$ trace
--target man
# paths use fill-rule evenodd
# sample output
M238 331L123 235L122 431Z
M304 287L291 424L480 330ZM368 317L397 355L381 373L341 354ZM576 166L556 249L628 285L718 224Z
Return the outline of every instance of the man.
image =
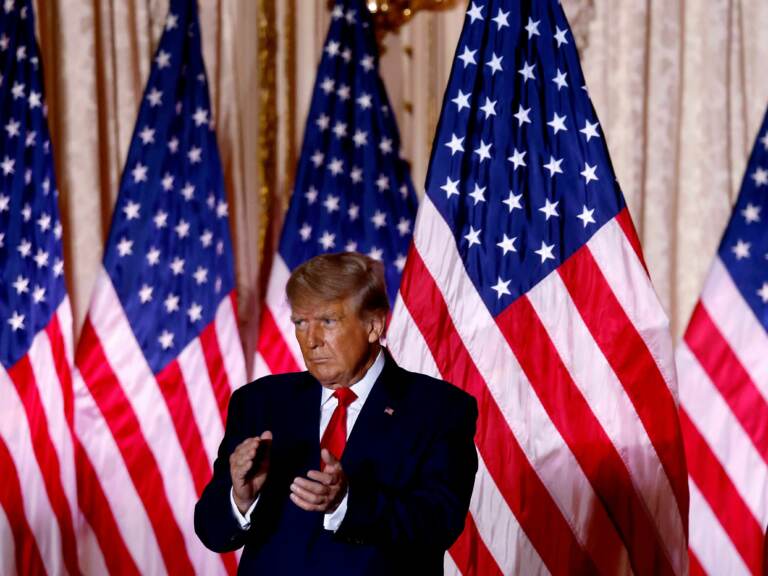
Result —
M219 448L213 477L195 508L195 531L208 548L221 552L243 547L240 574L442 574L444 552L462 532L478 463L473 442L477 409L475 399L450 384L399 368L380 344L389 308L381 263L355 252L317 256L296 268L286 288L295 331L308 372L268 376L237 390L231 398L225 436Z

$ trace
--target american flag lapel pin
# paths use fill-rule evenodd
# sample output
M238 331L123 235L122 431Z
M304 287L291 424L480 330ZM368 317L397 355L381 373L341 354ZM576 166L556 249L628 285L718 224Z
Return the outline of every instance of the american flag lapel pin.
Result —
M394 414L394 410L393 408L388 406L388 407L385 408L384 411L387 415L391 416Z

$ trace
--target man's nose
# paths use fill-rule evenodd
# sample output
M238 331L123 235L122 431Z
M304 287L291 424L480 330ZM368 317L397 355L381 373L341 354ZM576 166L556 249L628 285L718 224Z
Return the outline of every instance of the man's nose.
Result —
M307 343L310 348L315 348L321 346L323 342L323 338L322 327L311 323L308 328L307 339Z

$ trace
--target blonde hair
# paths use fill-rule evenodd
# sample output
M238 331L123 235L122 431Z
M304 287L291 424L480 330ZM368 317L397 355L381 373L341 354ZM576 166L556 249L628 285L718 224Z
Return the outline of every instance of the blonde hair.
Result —
M311 301L329 301L352 298L355 304L358 315L362 317L370 313L389 313L389 304L386 288L383 263L356 252L342 252L339 253L322 254L308 260L296 268L291 274L286 287L287 299L292 306Z

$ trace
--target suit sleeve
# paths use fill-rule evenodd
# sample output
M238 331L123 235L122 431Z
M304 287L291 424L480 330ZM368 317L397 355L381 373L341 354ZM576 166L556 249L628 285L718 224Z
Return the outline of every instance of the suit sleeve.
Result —
M231 509L230 492L232 486L229 465L229 456L244 438L241 428L243 420L243 394L239 390L232 394L229 405L225 435L219 447L212 478L203 493L195 508L194 521L196 533L204 545L212 551L221 552L236 550L244 545L247 532L241 528Z
M462 532L470 500L477 468L477 456L474 444L474 438L477 416L477 406L474 398L462 394L460 402L453 402L453 410L444 410L439 421L439 426L420 466L415 480L407 487L401 490L382 487L373 477L349 477L349 497L346 515L336 534L337 538L351 543L402 546L417 546L447 550Z

